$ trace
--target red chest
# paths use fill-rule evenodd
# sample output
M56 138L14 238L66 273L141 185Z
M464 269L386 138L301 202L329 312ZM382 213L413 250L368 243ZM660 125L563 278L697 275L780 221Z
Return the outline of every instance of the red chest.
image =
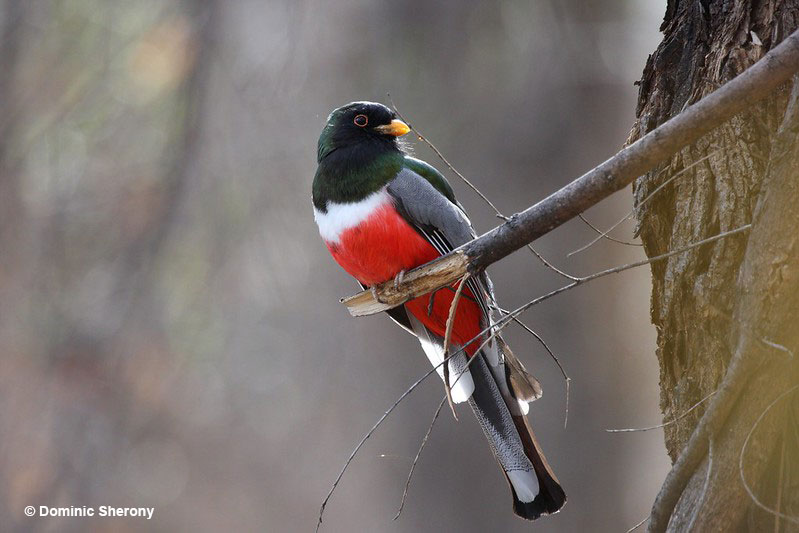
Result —
M325 241L333 257L348 273L367 286L390 280L403 270L408 270L432 260L440 255L435 248L416 232L397 212L391 203L387 202L373 208L355 225L336 233L329 231L337 237L335 241ZM425 295L405 303L406 309L418 319L431 331L440 337L444 337L447 318L457 283L450 287L437 291L434 296ZM457 310L452 336L452 343L462 345L477 337L481 329L482 314L470 289L465 288ZM467 354L472 355L479 344L480 339L467 346ZM325 220L320 226L323 235L334 225Z
M350 274L365 285L371 285L391 279L402 270L408 270L425 263L439 256L438 252L407 223L390 204L384 204L376 209L364 220L359 224L342 232L337 243L325 242L337 262Z

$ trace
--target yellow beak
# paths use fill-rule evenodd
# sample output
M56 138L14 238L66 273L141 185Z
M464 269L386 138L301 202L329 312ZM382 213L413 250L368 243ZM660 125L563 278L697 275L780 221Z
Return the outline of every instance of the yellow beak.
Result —
M388 134L394 136L401 136L409 132L410 130L409 126L402 121L397 119L393 119L389 125L383 125L375 127L374 129L382 134Z

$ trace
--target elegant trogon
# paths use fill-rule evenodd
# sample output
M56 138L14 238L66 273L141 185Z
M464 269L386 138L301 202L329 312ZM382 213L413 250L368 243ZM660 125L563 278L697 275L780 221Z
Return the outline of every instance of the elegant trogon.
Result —
M475 237L471 224L445 177L429 164L409 156L397 139L410 130L390 109L379 103L353 102L331 112L318 140L318 165L312 188L314 214L321 236L337 263L365 287L388 281L461 245ZM468 401L510 485L515 514L530 520L558 511L567 499L540 449L526 416L529 402L541 395L539 383L528 373L499 335L479 349L487 337L479 334L491 324L494 298L492 284L484 273L467 281L459 299L450 338L452 350L462 352L448 362L453 401L457 403ZM391 318L417 337L428 358L443 379L444 341L446 323L458 283L417 298L387 312Z

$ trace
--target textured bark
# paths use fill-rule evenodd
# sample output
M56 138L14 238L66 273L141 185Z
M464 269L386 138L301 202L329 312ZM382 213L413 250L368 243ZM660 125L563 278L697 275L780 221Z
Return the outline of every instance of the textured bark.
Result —
M744 489L738 467L742 445L754 423L773 400L797 382L796 359L769 343L776 343L799 354L799 208L799 159L797 155L797 115L787 108L789 83L772 97L742 113L674 156L669 163L634 182L636 206L662 182L703 157L711 156L637 209L638 229L649 257L750 222L754 225L749 235L733 238L652 265L653 283L651 315L658 332L657 355L660 367L661 406L666 420L676 417L724 383L733 392L708 407L704 418L711 421L710 411L725 412L691 439L706 409L702 408L665 429L666 448L680 471L671 473L654 508L651 529L690 530L796 530L799 524L773 516L757 507ZM705 0L694 2L670 0L662 28L664 40L648 61L641 81L636 123L630 140L637 139L750 66L795 29L799 20L799 2ZM762 503L789 515L799 515L796 396L792 394L769 411L750 442L744 462L747 480Z

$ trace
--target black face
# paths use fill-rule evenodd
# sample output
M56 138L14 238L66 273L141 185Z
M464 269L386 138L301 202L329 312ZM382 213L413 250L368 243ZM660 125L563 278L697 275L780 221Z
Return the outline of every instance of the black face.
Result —
M395 142L396 136L389 133L380 132L377 128L387 126L396 118L396 114L387 107L381 104L372 102L354 102L334 110L331 114L320 138L320 144L325 144L332 148L340 148L370 140L377 140Z

